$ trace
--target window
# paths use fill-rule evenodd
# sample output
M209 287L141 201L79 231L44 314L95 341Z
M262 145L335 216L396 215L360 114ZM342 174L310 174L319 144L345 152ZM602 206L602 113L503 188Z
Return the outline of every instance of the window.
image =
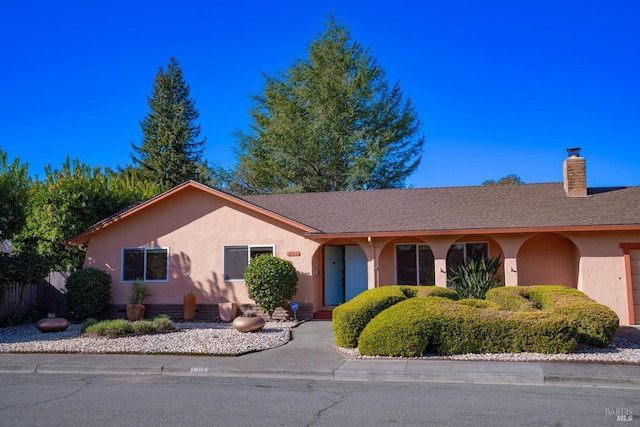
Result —
M244 280L244 272L250 260L251 259L264 254L274 255L274 245L245 245L241 246L224 246L224 276L225 280Z
M447 271L456 270L462 265L466 259L472 259L478 261L483 259L487 260L489 259L488 246L488 242L471 242L469 243L457 243L451 246L447 255Z
M122 277L122 282L132 281L137 279L145 281L168 281L168 249L164 248L123 248Z
M435 279L434 256L429 246L420 244L400 244L396 246L396 284L419 285L435 285Z

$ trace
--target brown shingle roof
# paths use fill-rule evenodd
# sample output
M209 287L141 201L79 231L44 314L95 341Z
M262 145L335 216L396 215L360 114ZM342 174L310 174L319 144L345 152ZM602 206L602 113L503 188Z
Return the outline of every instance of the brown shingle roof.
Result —
M365 191L244 196L244 200L278 214L328 234L353 233L376 233L406 231L481 230L498 229L563 227L618 226L640 225L640 187L590 188L588 197L566 198L562 183L540 184L376 190Z

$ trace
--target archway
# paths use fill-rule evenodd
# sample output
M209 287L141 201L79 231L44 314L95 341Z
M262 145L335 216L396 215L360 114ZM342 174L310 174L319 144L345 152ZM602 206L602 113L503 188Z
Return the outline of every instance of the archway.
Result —
M564 236L554 233L542 233L529 238L522 246L518 252L517 258L518 272L518 286L553 284L577 288L579 259L579 251L573 242Z

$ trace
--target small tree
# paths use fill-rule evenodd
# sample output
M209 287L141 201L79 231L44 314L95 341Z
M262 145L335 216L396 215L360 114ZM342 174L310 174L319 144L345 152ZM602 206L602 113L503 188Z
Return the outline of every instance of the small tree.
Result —
M482 260L468 259L456 270L450 268L447 280L449 287L456 291L462 299L466 298L475 299L484 299L487 291L495 287L503 286L504 272L499 273L501 265L500 257L489 259L482 258Z
M274 311L285 302L289 300L296 294L298 277L295 268L291 262L271 255L265 254L252 259L245 271L244 277L248 292L249 297L253 299L267 314L270 318Z

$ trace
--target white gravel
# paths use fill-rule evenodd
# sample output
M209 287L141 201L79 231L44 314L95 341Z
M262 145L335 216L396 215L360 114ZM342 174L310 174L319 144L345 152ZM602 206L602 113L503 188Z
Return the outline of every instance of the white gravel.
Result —
M253 333L241 333L232 328L229 323L176 323L177 331L165 333L117 338L109 338L82 336L81 325L72 324L66 331L53 333L43 333L37 330L34 324L28 324L12 327L0 328L0 353L86 353L105 354L109 353L128 354L182 354L205 355L237 355L274 348L286 344L290 338L290 328L296 325L292 322L268 322L261 331Z
M358 359L396 359L419 360L448 360L471 361L508 361L547 362L551 361L560 362L588 362L634 364L640 364L640 346L626 339L616 336L610 346L605 349L591 347L580 349L575 353L563 354L546 354L525 352L519 353L471 354L454 355L450 356L429 355L413 358L407 358L376 356L364 356L360 354L357 348L347 348L337 347L338 351L347 357Z

